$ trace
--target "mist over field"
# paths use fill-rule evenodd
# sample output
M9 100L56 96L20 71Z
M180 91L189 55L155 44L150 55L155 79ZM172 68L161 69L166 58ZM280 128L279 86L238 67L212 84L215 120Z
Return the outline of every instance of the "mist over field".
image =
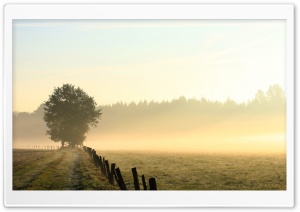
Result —
M119 189L138 190L139 184L152 190L286 190L286 130L286 91L286 20L57 20L17 20L12 21L13 57L13 85L12 89L13 127L13 190L112 190Z
M97 127L90 130L83 144L97 149L108 150L137 150L170 151L199 152L209 152L216 153L220 152L277 153L285 153L285 131L286 133L285 98L284 93L278 85L273 85L265 92L259 90L253 98L246 103L238 104L229 98L226 102L210 101L205 98L199 100L180 97L171 101L155 102L149 102L143 101L136 103L118 103L111 105L99 106L102 110L102 116ZM14 112L13 117L13 146L16 148L25 148L29 145L60 145L60 143L55 143L46 136L46 125L43 119L43 105L40 105L38 109L32 113L18 112Z

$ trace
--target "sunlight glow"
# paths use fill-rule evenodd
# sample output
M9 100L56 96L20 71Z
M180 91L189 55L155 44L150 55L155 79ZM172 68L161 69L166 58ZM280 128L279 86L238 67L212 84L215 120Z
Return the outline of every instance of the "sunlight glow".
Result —
M259 88L265 90L270 84L279 84L285 91L285 22L281 20L138 20L75 20L71 21L63 20L14 20L13 28L13 110L32 112L45 100L55 87L60 86L64 83L70 83L81 87L101 105L112 104L118 102L160 101L169 100L183 96L187 98L198 98L204 97L214 100L225 101L228 97L238 102L247 102Z

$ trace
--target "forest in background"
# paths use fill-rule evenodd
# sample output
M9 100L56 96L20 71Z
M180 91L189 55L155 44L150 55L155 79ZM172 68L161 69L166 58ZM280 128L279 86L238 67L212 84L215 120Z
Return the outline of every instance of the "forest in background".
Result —
M226 102L212 101L206 98L198 99L187 99L183 96L171 101L153 102L142 101L138 103L133 102L128 104L120 102L115 104L99 106L102 110L102 116L97 127L91 129L87 136L86 142L90 142L90 146L98 145L109 148L105 143L112 142L113 149L118 149L123 141L124 145L128 140L134 143L149 139L153 139L162 141L167 137L181 135L185 136L191 134L206 138L212 135L229 138L237 135L241 136L248 135L285 133L286 98L283 89L278 85L272 85L266 92L259 90L251 101L239 104L229 98ZM32 145L37 144L55 144L46 135L46 125L43 119L43 103L33 113L22 112L13 112L13 134L14 146L19 146L24 144L28 144ZM187 137L187 140L192 139Z

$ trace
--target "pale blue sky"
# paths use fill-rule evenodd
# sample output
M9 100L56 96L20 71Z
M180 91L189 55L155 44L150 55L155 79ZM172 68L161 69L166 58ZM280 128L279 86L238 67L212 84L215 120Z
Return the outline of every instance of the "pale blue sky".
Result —
M121 101L126 102L146 100L152 100L156 101L169 100L183 96L187 98L198 98L205 97L209 99L223 101L230 97L240 103L254 97L255 93L258 89L266 90L270 84L278 84L285 88L285 22L280 20L246 20L114 20L14 20L13 25L13 111L33 111L44 101L48 99L54 88L60 86L64 83L70 83L80 87L95 99L99 105L110 104Z

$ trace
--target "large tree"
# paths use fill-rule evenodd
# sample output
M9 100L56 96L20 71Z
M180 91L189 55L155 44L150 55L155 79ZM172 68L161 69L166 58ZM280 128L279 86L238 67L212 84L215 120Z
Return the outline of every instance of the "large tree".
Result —
M61 87L55 88L53 94L50 95L48 100L45 102L44 111L44 120L48 126L47 134L50 135L50 139L56 142L61 141L62 148L66 142L72 147L76 145L82 145L85 139L85 135L89 130L90 126L96 126L101 115L101 109L96 109L97 105L93 98L88 95L80 88L70 84L65 84Z

